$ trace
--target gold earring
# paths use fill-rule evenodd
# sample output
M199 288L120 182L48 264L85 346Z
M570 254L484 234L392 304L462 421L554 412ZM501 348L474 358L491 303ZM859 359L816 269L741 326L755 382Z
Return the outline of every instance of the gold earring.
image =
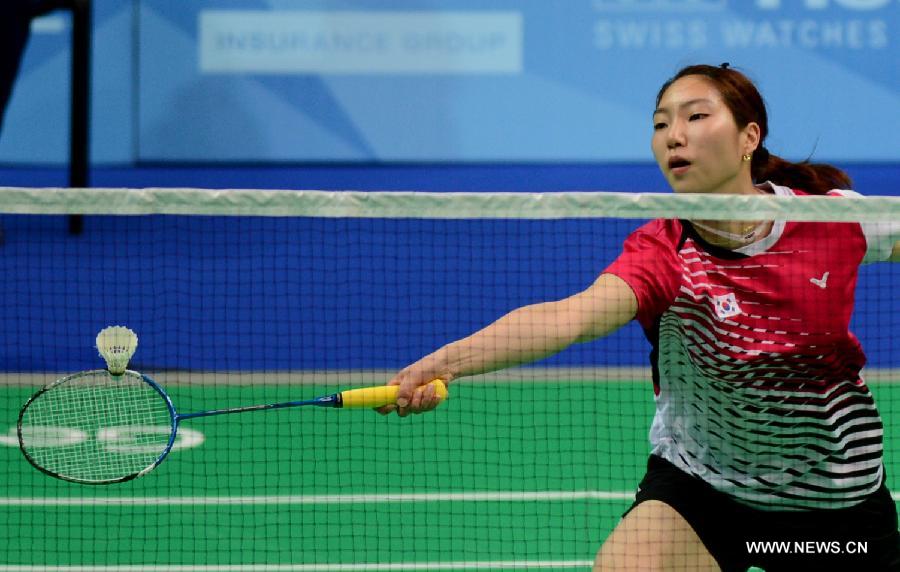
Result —
M752 158L752 154L748 153L744 153L746 154L742 155L742 160L745 161L750 161Z

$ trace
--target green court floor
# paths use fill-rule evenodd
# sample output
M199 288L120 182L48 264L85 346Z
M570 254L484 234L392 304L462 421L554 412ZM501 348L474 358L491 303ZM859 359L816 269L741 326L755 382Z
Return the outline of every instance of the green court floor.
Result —
M49 478L32 468L12 445L16 413L33 388L0 387L0 409L10 431L0 449L0 478L5 487L0 502L0 570L125 570L294 570L585 569L623 510L644 469L653 401L649 382L567 383L532 381L520 383L459 383L451 388L451 399L430 415L385 418L370 411L301 409L261 412L188 421L182 427L201 432L204 443L175 452L150 475L129 483L107 486L75 485ZM233 386L170 387L177 409L186 411L298 399L336 390L335 386ZM886 424L888 474L893 477L897 453L896 425L900 425L900 385L882 383L874 387Z

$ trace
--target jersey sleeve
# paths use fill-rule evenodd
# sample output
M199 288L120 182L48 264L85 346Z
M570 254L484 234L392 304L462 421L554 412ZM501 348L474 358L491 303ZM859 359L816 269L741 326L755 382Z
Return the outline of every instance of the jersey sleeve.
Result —
M882 221L878 222L861 222L860 225L867 244L866 253L862 261L863 264L886 261L890 258L895 244L900 240L900 221ZM864 196L852 190L832 190L828 194L833 196L856 197Z
M680 267L676 262L676 246L680 236L675 236L676 230L671 225L681 226L673 221L660 221L651 221L634 232L625 240L621 254L603 272L613 274L626 282L635 294L638 306L636 318L644 328L651 328L656 320L671 304L677 293L680 280Z

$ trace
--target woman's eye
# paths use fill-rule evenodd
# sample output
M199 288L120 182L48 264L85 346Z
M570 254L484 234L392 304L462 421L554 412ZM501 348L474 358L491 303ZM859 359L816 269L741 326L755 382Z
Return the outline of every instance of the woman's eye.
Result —
M654 123L653 128L655 130L660 130L666 127L666 124L662 122L656 122L658 123Z
M690 115L689 120L696 120L704 118L708 116L708 114L700 113L695 113Z

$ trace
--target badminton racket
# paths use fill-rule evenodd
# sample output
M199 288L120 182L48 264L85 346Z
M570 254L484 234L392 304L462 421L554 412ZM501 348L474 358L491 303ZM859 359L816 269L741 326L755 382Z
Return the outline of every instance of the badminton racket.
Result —
M124 482L146 475L164 461L175 443L180 422L188 419L246 412L305 406L337 408L375 408L396 402L399 385L389 385L347 390L302 401L295 401L184 413L178 413L166 391L147 375L127 369L120 376L102 369L81 372L64 377L40 389L26 402L19 414L17 429L20 448L25 457L34 467L55 478L82 484L108 484ZM429 383L441 399L447 399L447 388L441 380ZM61 431L72 437L67 445L47 437Z

